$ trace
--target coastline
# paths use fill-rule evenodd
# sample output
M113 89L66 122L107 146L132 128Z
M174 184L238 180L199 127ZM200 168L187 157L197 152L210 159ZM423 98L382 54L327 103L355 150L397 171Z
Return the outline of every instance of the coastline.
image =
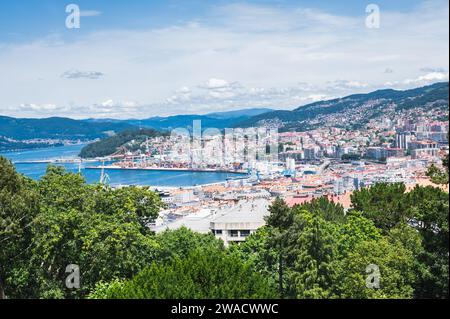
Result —
M125 170L158 171L172 171L191 172L195 172L222 173L226 173L238 175L245 175L248 173L244 170L238 171L222 169L204 169L182 168L177 168L155 167L121 167L115 166L108 165L104 166L86 166L85 169L88 170L99 170L103 169L114 170Z

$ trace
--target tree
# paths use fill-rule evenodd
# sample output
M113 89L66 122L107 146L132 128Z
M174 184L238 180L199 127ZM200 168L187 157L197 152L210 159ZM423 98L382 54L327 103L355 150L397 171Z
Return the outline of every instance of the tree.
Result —
M160 136L166 136L167 133L158 131L151 129L127 129L113 136L108 137L96 142L90 144L86 146L81 150L80 155L83 158L92 158L106 156L110 155L122 149L126 151L131 146L127 144L134 140L135 146L131 147L133 152L134 151L138 150L143 143L149 138Z
M346 217L345 218L345 213L344 208L341 204L332 202L327 197L321 196L323 197L315 198L309 202L304 203L298 206L298 210L305 210L322 217L327 221L344 222Z
M110 215L118 214L122 215L126 215L132 218L137 218L137 221L141 224L143 233L149 230L148 226L157 218L160 210L164 206L159 197L155 192L150 191L148 187L139 187L133 186L115 189L99 185L96 189L94 210Z
M353 251L360 242L377 240L381 239L382 235L380 231L374 224L374 222L364 217L362 213L358 212L352 211L347 216L345 223L341 223L338 227L336 231L337 242L339 258L343 258L347 256L349 252Z
M421 277L421 281L416 290L417 297L422 298L448 298L449 264L448 260L449 252L449 198L447 193L438 188L429 186L425 187L417 186L408 194L406 200L408 203L410 214L412 217L410 222L419 233L422 239L424 251L418 258L428 269L428 273Z
M374 221L376 225L382 229L384 233L388 234L402 225L407 225L416 231L420 238L420 247L415 248L416 275L417 279L414 285L414 294L416 298L448 298L449 266L448 262L449 250L449 226L448 222L449 200L447 193L438 188L417 186L409 193L405 193L405 187L401 184L378 184L368 189L362 190L354 193L352 197L352 203L355 209L363 211L363 215Z
M270 285L267 279L253 271L251 267L237 258L217 249L208 249L204 250L196 250L183 259L176 258L164 263L154 263L130 280L121 282L116 280L108 284L100 284L89 297L97 299L213 299L249 299L272 298L276 297L276 292Z
M15 170L11 162L0 156L0 267L0 299L7 297L13 297L18 296L21 290L28 290L29 270L27 266L27 261L30 255L30 247L32 235L31 228L34 216L36 215L39 207L34 182L18 174Z
M269 208L269 215L266 219L266 222L269 227L269 238L267 244L268 248L276 250L278 253L278 273L279 293L282 298L284 294L283 282L284 284L283 271L284 255L288 232L289 227L294 223L294 216L293 212L281 198L277 198Z
M277 264L279 257L278 251L274 248L269 246L269 228L264 226L259 229L254 233L249 236L246 240L238 245L231 245L228 249L228 253L236 256L245 263L251 264L254 270L270 280L273 285L276 285L278 278L277 274L278 268Z
M336 243L335 228L332 223L326 221L320 216L312 214L306 211L302 211L297 214L291 233L294 238L293 245L290 249L295 256L294 264L290 275L296 299L297 298L326 298L331 296L330 288L332 284L335 274L332 266L336 253Z
M448 154L443 158L442 163L444 169L442 170L435 165L433 164L428 168L427 173L426 173L428 177L430 177L432 182L436 184L449 184L449 156Z
M394 183L390 184L384 183L378 183L368 188L364 188L355 192L351 196L352 210L362 212L365 217L374 221L376 226L386 231L394 227L398 224L406 221L409 217L404 195L406 190L404 183Z
M33 183L31 190L20 188L14 185L22 185L23 176L10 174L14 182L6 185L13 185L13 189L7 190L12 186L2 187L2 193L18 208L17 212L27 212L25 208L32 205L27 203L30 194L35 194L33 205L34 213L19 218L20 222L11 234L15 240L22 237L22 233L27 232L26 245L13 246L9 254L1 257L11 280L18 288L8 288L7 292L11 297L22 298L82 298L101 280L107 281L116 278L131 278L155 259L159 251L154 235L145 226L148 218L154 218L162 204L156 194L145 189L134 188L115 190L99 185L87 185L81 175L68 173L63 168L50 166L46 174L39 182ZM71 264L80 266L81 284L80 289L70 290L65 287L66 267ZM11 258L11 253L20 254L22 247L26 256L19 265L9 262L4 262L4 258ZM7 216L11 219L17 209L8 204Z
M423 273L424 268L416 261L422 250L420 236L412 227L406 224L397 224L396 228L379 229L374 221L363 216L367 214L352 210L345 216L338 206L324 200L318 201L307 205L297 205L289 213L282 202L278 202L272 220L279 227L275 232L271 223L267 225L269 247L273 241L282 240L283 254L283 296L290 298L411 298L417 285L417 273ZM371 265L376 265L381 272L381 288L377 289L368 288L366 284L367 277L366 268ZM365 206L371 208L375 216L378 207L373 204ZM273 237L274 234L284 233L283 237ZM370 204L372 193L367 198ZM278 245L272 246L277 252Z
M223 251L225 250L223 241L216 239L212 233L206 234L197 233L183 226L179 229L175 230L167 230L159 234L155 238L159 246L158 260L164 261L168 261L174 258L178 258L182 259L185 258L195 250L208 250L213 249Z
M339 292L338 298L376 299L409 298L413 298L413 287L415 278L414 267L414 258L412 252L401 245L391 243L384 237L378 240L369 240L360 242L353 251L350 251L346 257L336 262L334 266L338 275L334 283L338 287L334 289ZM371 276L378 276L379 284L377 288L375 279L372 283Z

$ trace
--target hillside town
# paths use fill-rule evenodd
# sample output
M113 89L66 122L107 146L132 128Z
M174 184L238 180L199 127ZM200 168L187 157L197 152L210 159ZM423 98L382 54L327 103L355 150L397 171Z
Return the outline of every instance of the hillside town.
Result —
M353 191L370 186L378 182L403 183L410 189L417 184L426 185L431 184L425 173L431 165L442 167L442 159L448 152L448 122L422 119L416 121L404 119L372 121L365 129L350 130L334 127L325 127L305 132L285 132L279 133L266 129L254 129L260 133L255 143L240 131L238 135L244 139L235 138L227 139L220 134L203 136L198 139L175 136L155 138L147 141L135 152L128 151L123 154L121 160L112 164L107 168L128 169L152 169L221 171L230 172L227 182L179 188L156 188L166 206L152 227L157 232L185 227L204 233L211 232L227 244L242 241L264 224L270 203L277 197L284 199L289 206L304 203L323 196L350 209L350 197ZM275 139L271 134L276 134L277 145L271 145ZM226 149L233 149L232 153L226 153Z

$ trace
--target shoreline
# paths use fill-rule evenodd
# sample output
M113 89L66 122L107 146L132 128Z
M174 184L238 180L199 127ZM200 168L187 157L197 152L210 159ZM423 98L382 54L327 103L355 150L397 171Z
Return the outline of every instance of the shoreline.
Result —
M112 170L131 170L154 171L179 171L183 172L216 173L226 173L238 175L247 175L247 171L235 171L223 169L203 169L181 168L176 168L154 167L127 167L107 166L87 166L83 169L90 170L99 170L103 169Z

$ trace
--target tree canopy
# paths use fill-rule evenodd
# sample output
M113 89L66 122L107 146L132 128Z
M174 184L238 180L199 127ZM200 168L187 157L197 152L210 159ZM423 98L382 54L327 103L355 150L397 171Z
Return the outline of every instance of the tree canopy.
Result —
M449 198L447 193L438 188L417 186L408 192L403 184L377 184L352 193L352 207L348 210L323 197L291 208L281 199L276 199L270 207L265 226L249 236L245 242L227 247L212 234L200 234L183 227L177 230L167 230L155 235L149 227L164 206L157 194L144 187L113 188L103 185L88 185L81 175L66 172L62 167L49 166L46 174L38 181L33 181L16 172L12 163L0 156L0 298L262 298L448 298L449 262ZM65 285L67 265L79 265L81 282L79 289L70 289Z
M123 299L227 299L245 298L249 299L276 298L277 293L266 278L252 269L249 264L243 262L235 256L227 254L223 250L213 249L200 250L196 249L183 259L176 257L164 263L154 263L132 279L124 282L116 281L109 285L100 284L90 296L92 298Z

